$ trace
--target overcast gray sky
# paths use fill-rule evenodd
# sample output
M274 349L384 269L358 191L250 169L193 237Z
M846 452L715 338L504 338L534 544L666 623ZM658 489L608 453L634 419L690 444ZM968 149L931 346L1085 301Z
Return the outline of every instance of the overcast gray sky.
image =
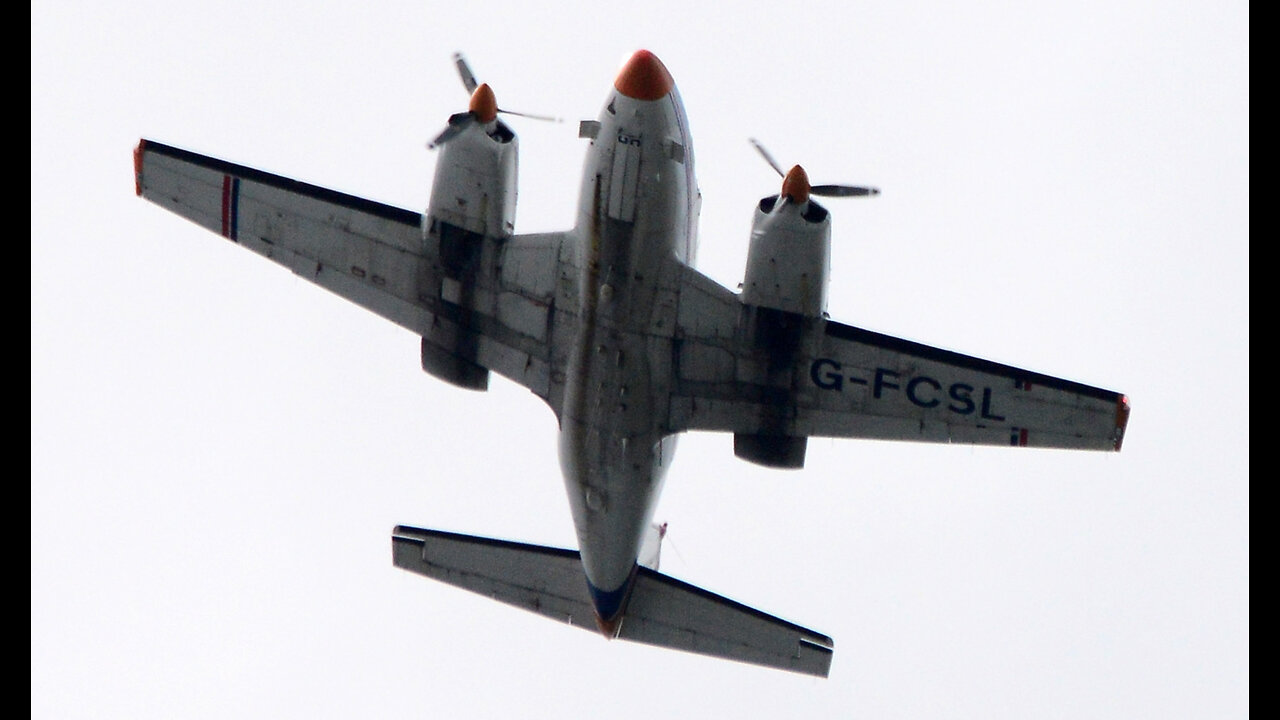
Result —
M1249 708L1248 5L1242 2L861 3L594 3L315 3L220 1L32 4L32 616L32 717L55 718L736 716L1020 718L1247 717ZM134 196L131 151L141 136L414 210L425 209L435 157L423 146L467 100L449 56L462 49L505 107L566 117L561 125L512 120L521 138L519 232L562 229L571 224L584 149L575 122L597 116L621 61L641 46L655 52L673 73L688 108L703 199L699 268L731 288L742 279L753 202L777 190L777 178L746 142L758 136L783 164L803 163L814 181L877 184L881 197L827 203L834 214L830 314L844 322L1128 393L1134 409L1122 454L811 440L805 471L773 472L735 460L729 436L690 435L681 442L657 515L670 524L664 571L833 636L837 648L829 680L817 679L601 639L392 568L389 533L398 522L567 547L575 543L555 451L555 419L534 395L500 378L484 396L456 390L420 372L416 337Z

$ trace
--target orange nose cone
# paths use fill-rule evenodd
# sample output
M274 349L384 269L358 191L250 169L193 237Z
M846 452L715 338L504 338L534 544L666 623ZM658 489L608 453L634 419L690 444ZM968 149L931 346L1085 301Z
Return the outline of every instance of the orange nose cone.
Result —
M803 203L809 199L811 187L806 173L801 166L795 165L786 175L782 183L781 196L791 198L794 203Z
M633 99L650 101L659 99L666 96L674 86L673 78L659 59L648 50L639 50L632 55L620 72L615 81L616 90Z
M469 110L481 123L490 123L496 118L497 108L495 95L489 85L485 83L478 86L472 94L469 105Z

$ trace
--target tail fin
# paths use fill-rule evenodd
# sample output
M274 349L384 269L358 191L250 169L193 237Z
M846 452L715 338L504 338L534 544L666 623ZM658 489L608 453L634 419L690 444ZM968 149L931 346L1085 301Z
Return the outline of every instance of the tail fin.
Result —
M639 567L618 634L620 639L824 677L828 675L834 649L831 638L644 567ZM593 606L577 551L401 526L392 532L394 565L593 632L596 627Z

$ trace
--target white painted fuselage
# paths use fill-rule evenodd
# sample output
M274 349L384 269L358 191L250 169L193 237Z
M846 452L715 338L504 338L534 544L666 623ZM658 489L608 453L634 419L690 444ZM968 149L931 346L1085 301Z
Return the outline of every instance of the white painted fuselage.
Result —
M666 416L671 339L652 329L673 326L662 317L675 309L659 301L662 280L695 255L698 194L693 173L693 156L684 109L670 76L657 58L641 50L625 66L597 123L586 161L574 236L577 243L580 299L578 334L568 362L559 441L559 454L584 567L602 632L611 635L625 607L638 553L674 453L676 436L663 434L659 421Z

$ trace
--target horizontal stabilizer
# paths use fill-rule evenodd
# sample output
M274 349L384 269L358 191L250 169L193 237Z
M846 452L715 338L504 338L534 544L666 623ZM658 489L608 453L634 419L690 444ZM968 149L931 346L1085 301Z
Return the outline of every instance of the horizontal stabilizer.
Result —
M618 638L823 677L827 677L833 654L833 642L831 638L647 568L640 566Z
M616 637L620 639L825 677L828 673L833 651L833 641L828 637L644 567L637 567L631 595ZM596 632L595 614L579 555L577 551L401 526L393 531L393 565L572 625Z
M596 628L594 611L578 552L569 550L403 526L398 526L393 533L393 562L395 566L594 632Z

